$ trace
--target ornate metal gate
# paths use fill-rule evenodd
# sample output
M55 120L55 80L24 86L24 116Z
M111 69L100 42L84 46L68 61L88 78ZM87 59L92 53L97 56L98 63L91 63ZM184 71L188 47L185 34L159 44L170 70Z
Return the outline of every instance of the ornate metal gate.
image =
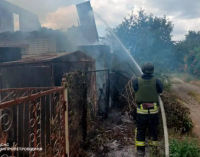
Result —
M30 88L4 89L0 90L0 153L0 157L9 157L11 156L24 157L28 156L33 157L41 157L45 156L50 157L64 157L69 156L68 123L68 114L67 95L67 91L64 87L65 82L63 82L63 86L59 87Z

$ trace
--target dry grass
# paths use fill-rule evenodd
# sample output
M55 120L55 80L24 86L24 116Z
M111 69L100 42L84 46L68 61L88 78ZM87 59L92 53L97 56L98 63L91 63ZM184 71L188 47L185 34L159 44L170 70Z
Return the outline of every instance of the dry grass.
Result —
M176 129L177 131L181 131L182 133L186 133L192 130L192 121L190 117L190 113L189 109L182 104L182 100L176 95L172 92L173 91L167 92L165 91L161 97L163 101L164 106L167 120L168 128L169 129ZM161 119L160 119L161 121L163 120ZM161 118L161 115L160 116Z
M184 81L185 82L189 83L190 82L195 80L195 77L186 73L178 73L171 75L176 78L178 78Z
M172 79L171 82L173 84L181 84L181 82L180 81L176 79Z
M199 86L200 88L200 81L194 80L195 81L191 81L188 83L195 85L195 86Z
M199 102L200 105L200 94L195 91L191 91L187 93L189 94L188 95L192 97L198 102Z

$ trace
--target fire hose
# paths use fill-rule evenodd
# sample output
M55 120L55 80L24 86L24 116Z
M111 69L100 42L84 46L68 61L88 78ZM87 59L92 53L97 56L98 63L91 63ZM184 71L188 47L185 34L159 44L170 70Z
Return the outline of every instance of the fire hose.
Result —
M164 135L165 141L165 157L169 157L169 147L168 132L167 125L165 113L164 106L161 98L160 97L159 95L159 102L161 109L162 118L163 122Z

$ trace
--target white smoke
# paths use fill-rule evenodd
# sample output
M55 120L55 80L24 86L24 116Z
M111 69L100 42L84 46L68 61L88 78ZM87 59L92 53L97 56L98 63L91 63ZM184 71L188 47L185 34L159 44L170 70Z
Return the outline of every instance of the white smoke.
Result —
M77 22L78 17L77 10L76 11L76 6L73 5L68 7L64 7L58 8L58 10L57 11L52 13L48 13L46 17L46 23L45 23L41 25L48 28L57 29L62 29L64 31L68 30L66 29L72 27L73 25L77 26L78 24L78 20Z

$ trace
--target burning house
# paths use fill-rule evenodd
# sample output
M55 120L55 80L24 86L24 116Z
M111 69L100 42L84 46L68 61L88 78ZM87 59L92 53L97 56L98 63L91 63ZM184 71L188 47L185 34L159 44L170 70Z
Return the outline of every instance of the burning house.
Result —
M89 1L76 5L77 10L79 18L78 26L77 27L73 25L70 29L69 27L67 31L67 37L72 40L70 40L72 46L73 45L74 50L75 49L77 49L77 46L84 45L99 44L99 39L98 34L94 17L93 10L91 6L90 1Z
M38 87L47 87L60 86L64 74L77 70L84 72L87 78L87 84L89 84L86 97L87 104L90 104L94 109L92 110L97 110L95 103L91 105L91 101L88 101L88 97L91 95L95 95L99 98L94 97L95 100L99 107L99 110L104 113L108 111L109 103L109 90L110 86L109 82L110 56L110 47L103 45L97 45L99 40L92 8L89 1L84 3L77 5L77 9L79 17L80 23L78 27L73 26L65 33L44 28L40 28L35 31L35 28L28 32L22 32L23 30L16 32L12 32L12 28L7 32L0 33L0 56L2 57L0 61L0 89L11 88ZM17 137L22 140L18 140L19 146L28 146L29 129L28 131L29 121L25 118L28 117L29 105L24 106L19 103L19 114L21 116L14 115L14 123L16 124L20 121L25 121L17 127L15 124L9 132L9 140L16 141ZM77 149L75 142L83 140L78 136L77 136L72 133L78 133L81 128L80 125L82 122L78 116L75 116L76 125L74 124L75 129L70 132L70 135L73 135L70 142L70 146ZM78 101L77 101L75 109L80 109L82 104ZM18 131L20 129L24 128L24 125L28 127L22 132ZM44 134L44 125L40 134ZM47 113L46 118L47 119L51 118ZM51 137L50 132L45 136ZM44 119L41 119L41 123L44 124ZM50 105L45 109L50 110ZM40 113L45 113L42 108ZM5 95L1 95L1 99L5 97ZM80 116L83 113L77 112ZM15 134L17 129L19 134ZM16 111L16 108L11 108L15 111ZM45 147L43 142L41 146ZM72 109L74 106L69 105ZM50 122L47 122L48 127ZM45 139L42 136L42 141ZM97 88L99 88L98 93Z
M13 67L15 64L18 70L16 72L16 68L7 69L6 71L15 69L14 73L10 71L11 73L16 75L21 80L23 80L30 69L26 69L25 67L31 67L28 65L34 65L41 62L41 56L43 61L48 62L50 57L58 53L56 57L60 56L62 54L59 52L65 52L80 51L95 59L97 63L91 67L90 70L105 70L102 72L96 73L97 83L98 95L99 99L102 99L103 105L104 111L106 105L109 101L106 95L108 95L109 75L110 64L110 47L103 45L98 45L99 41L97 30L93 13L93 10L89 1L79 4L76 6L79 18L79 23L78 27L74 26L70 27L67 32L62 32L55 30L40 27L37 16L31 13L26 12L25 10L3 0L0 3L0 7L1 9L0 14L2 26L0 30L0 48L21 48L22 58L12 62L3 63L2 62L0 66L4 69L4 67ZM79 63L75 66L69 63L67 67L64 67L69 70L63 71L63 67L60 62L59 66L55 66L56 64L52 67L50 65L46 66L37 65L37 69L44 70L44 73L47 80L52 80L52 73L57 71L62 71L59 77L55 77L59 83L63 73L72 69L79 69ZM34 84L34 81L26 84L25 82L13 85L13 87L18 87L33 86L50 86L49 81L41 81L40 79L40 84ZM20 31L16 32L13 32L13 13L20 14ZM7 30L2 28L5 23L6 18L10 24ZM40 76L37 70L36 71L31 77L33 77L37 80L36 76ZM32 28L24 25L25 22L30 23L35 27ZM87 65L80 67L82 71L87 71L88 69L83 68ZM7 73L1 73L1 77L7 76ZM19 70L22 67L18 65L25 65L23 70ZM4 86L1 88L7 88L12 86L7 84L8 86ZM10 18L5 17L2 15L9 15ZM50 85L59 85L54 82ZM50 73L51 70L45 70L49 68L54 71ZM25 75L20 72L27 71ZM26 17L22 16L25 14L28 16ZM30 20L26 22L27 18ZM82 53L79 53L81 57ZM56 70L52 69L56 68ZM8 31L10 32L3 32Z
M89 1L82 3L77 5L77 9L78 13L81 26L80 27L82 30L83 35L86 40L87 40L89 44L94 44L94 43L99 41L98 36L97 30L94 17L93 12L93 10Z
M33 55L22 55L21 59L15 59L7 57L0 63L0 89L32 87L50 87L61 86L61 81L64 75L71 72L74 72L74 70L87 71L95 71L95 60L87 55L79 51L74 51L76 52L53 53ZM18 109L14 105L12 108L13 111L18 111L18 113L13 115L14 120L13 122L13 126L8 133L9 137L8 141L18 141L18 145L22 147L29 147L29 141L29 115L30 105L28 104L24 105L20 103ZM42 136L42 140L45 141L44 137L47 137L47 142L50 142L50 134L47 130L46 134L44 133L45 129L44 126L49 127L51 122L45 120L50 118L51 114L45 114L45 118L44 120L44 116L41 120L42 127L41 130L42 130L41 134L46 136ZM45 108L41 107L41 113L45 113L51 109L51 103L47 103L51 100L47 99L48 100L40 99L42 105L47 104ZM93 88L96 86L96 75L92 74L90 78L88 78L88 85L90 82L90 87ZM75 131L70 131L70 148L75 145L73 139L83 135L71 134ZM20 48L0 48L1 53L3 49L12 55L13 49L15 53ZM81 102L79 101L75 104L77 107L76 113L79 113L79 117L82 113L82 109ZM77 127L75 124L74 127L76 132L80 131L81 127L79 123L77 123ZM71 104L69 106L69 110L73 110L75 106ZM91 91L95 97L95 89L89 89L87 90ZM0 96L1 100L7 95L1 94ZM45 148L45 143L43 142L41 147ZM77 122L81 120L77 115ZM93 103L94 111L96 107ZM9 60L5 63L5 59ZM18 123L19 121L24 122L22 123ZM78 99L79 95L76 99ZM14 130L18 130L17 132Z
M23 55L28 54L32 55L39 54L51 53L62 52L68 52L73 51L71 48L69 41L66 35L59 31L54 31L50 29L44 28L42 28L37 31L29 32L6 32L0 33L0 47L17 47L21 48L22 52Z
M37 30L41 28L41 25L38 19L37 15L34 14L26 10L15 5L4 0L1 0L0 3L0 32L8 32L6 31L14 32L14 13L18 15L19 15L19 27L20 31L26 32L28 31L30 31L28 32Z
M67 52L76 50L77 46L81 45L92 44L97 43L99 40L92 8L89 1L77 5L77 10L79 17L80 22L78 27L74 26L70 27L67 32L54 31L50 29L42 28L39 22L38 17L34 14L10 3L4 0L0 1L0 47L18 47L22 49L22 54L33 54L48 53L52 53L62 51L62 52L66 51ZM14 13L19 15L19 21L20 31L14 33L14 20L13 15Z

